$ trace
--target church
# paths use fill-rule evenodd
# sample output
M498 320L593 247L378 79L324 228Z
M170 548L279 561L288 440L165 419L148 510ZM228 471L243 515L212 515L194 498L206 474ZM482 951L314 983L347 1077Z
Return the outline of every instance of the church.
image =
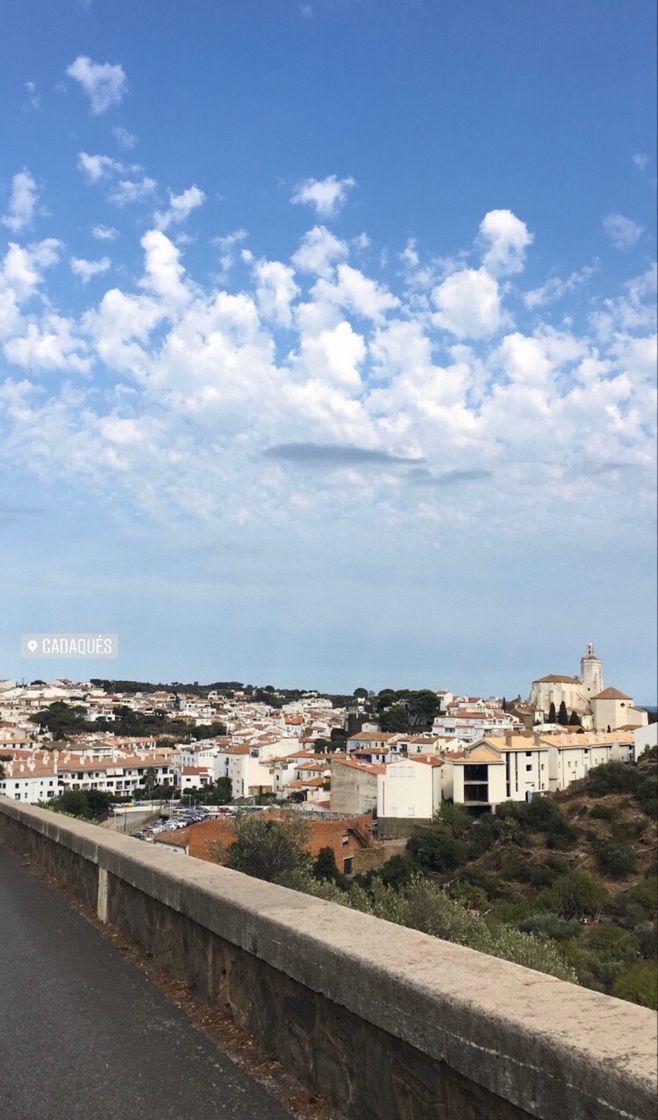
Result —
M648 724L648 715L646 711L636 708L633 698L613 687L604 688L602 663L590 642L580 663L580 675L576 677L557 674L550 674L533 681L529 703L535 714L535 722L547 722L552 703L557 714L563 701L570 716L573 711L579 716L583 727L588 730L609 731L639 727Z

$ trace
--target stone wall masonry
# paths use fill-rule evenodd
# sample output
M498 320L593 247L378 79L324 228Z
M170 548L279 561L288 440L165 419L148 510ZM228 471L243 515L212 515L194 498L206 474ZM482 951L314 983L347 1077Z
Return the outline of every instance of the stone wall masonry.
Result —
M6 842L28 855L153 957L157 964L190 984L209 1003L226 1007L288 1071L327 1097L352 1120L519 1120L528 1116L554 1120L647 1120L656 1114L656 1017L653 1012L438 939L204 862L180 857L161 848L0 797L0 833Z

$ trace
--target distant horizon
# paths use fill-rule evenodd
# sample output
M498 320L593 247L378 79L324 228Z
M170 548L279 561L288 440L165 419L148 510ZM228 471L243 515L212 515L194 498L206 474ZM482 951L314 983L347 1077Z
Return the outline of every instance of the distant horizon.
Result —
M41 681L46 685L67 682L73 686L88 684L92 683L92 679L106 681L113 683L122 682L129 684L141 683L156 687L169 688L179 687L206 688L226 682L237 682L238 678L229 676L206 681L199 680L151 679L142 675L135 677L123 677L105 676L95 673L87 677L75 679L65 675L47 678L42 677L20 680L14 677L1 677L0 682L16 680L16 687L26 687ZM446 691L452 692L456 696L477 696L481 699L492 697L509 701L520 698L525 701L528 697L521 693L502 692L462 691L447 687L436 688L430 685L389 684L377 689L369 689L369 693L376 696L380 692L390 688L394 691L418 691L427 689L433 692ZM282 691L316 692L320 695L351 697L358 688L368 688L363 684L345 689L332 689L294 684L278 685L269 679L264 683L248 680L240 682L240 686L263 690L272 685L275 692ZM645 703L633 697L636 706L648 711L658 711L658 696L653 703Z

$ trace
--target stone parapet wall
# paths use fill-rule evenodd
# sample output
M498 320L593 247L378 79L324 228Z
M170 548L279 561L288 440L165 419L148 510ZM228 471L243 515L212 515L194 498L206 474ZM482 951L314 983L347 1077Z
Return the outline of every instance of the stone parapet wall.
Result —
M226 1007L273 1057L355 1120L518 1120L534 1116L550 1120L647 1120L655 1114L656 1015L649 1011L438 939L201 861L186 859L139 841L0 797L0 837L60 880L105 921L117 927L173 975L188 982L210 1004Z

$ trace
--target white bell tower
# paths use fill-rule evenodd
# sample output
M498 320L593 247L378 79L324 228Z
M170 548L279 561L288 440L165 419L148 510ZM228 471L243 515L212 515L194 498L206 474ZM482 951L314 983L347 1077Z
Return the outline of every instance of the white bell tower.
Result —
M592 642L587 647L585 655L581 659L581 672L580 674L586 694L590 697L596 695L604 689L602 666L600 659L596 656Z

